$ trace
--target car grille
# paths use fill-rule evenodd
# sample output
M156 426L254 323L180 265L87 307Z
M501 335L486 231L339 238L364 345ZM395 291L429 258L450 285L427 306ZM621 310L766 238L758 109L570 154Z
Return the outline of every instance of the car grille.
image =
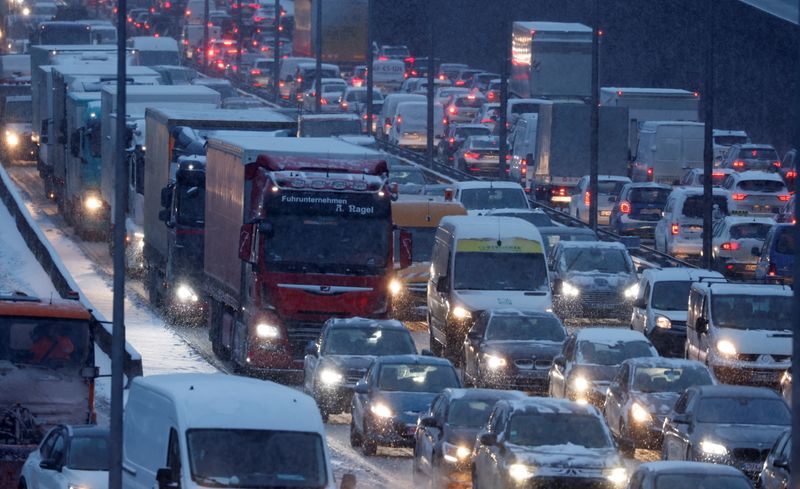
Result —
M366 369L358 368L347 369L345 376L347 384L354 384L363 378L366 372Z
M520 358L518 359L514 359L514 363L517 368L524 370L534 370L532 369L542 370L549 369L552 364L552 358Z
M737 354L737 360L749 362L754 362L758 361L762 354ZM772 361L779 363L786 362L790 360L790 356L786 355L765 355L763 356L771 357Z
M736 448L738 449L733 449L732 454L735 460L743 462L763 462L767 457L770 450L768 449L763 449L761 450L753 448Z
M617 291L603 291L599 292L591 291L583 292L580 297L582 302L592 304L613 305L621 302L621 297Z
M540 478L535 478L525 487L533 489L545 488L550 489L605 489L614 487L612 483L604 479L589 478L569 477L560 478L556 477L544 477Z
M304 358L306 348L309 342L318 340L320 335L323 323L293 323L291 322L286 324L286 329L288 337L289 347L294 358Z

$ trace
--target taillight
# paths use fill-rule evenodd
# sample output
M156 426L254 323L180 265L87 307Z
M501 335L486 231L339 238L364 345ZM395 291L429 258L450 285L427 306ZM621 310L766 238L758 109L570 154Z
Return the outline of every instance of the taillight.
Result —
M346 101L342 101L341 104L340 103L342 109L346 109L350 106L349 105Z
M673 223L671 226L671 234L674 235L678 235L680 231L680 225L676 223Z
M591 192L587 191L584 194L584 203L586 206L590 206L591 204Z
M523 159L521 161L521 165L520 172L522 175L526 175L527 173L527 160Z
M630 214L631 212L631 206L630 202L626 201L622 201L620 204L619 208L621 213L624 214Z
M722 250L730 251L734 251L739 249L741 245L737 242L726 242L719 245Z
M506 158L505 156L506 161L510 161L512 157L511 154L506 154Z
M257 68L254 68L250 70L250 74L253 75L259 75L261 74L261 70Z
M295 81L297 82L295 83L299 83L298 84L302 82L303 78L299 76L298 76Z
M443 117L442 122L444 125L448 125L449 123L449 119L448 121L447 117Z
M495 122L492 119L488 118L485 118L481 119L481 121L482 124L492 123Z
M380 61L387 61L390 59L387 56L383 55L381 56L379 56L378 59Z
M781 162L779 161L775 161L772 163L773 167L777 168L781 168Z
M451 144L451 145L455 143L455 139L454 137L450 137L448 140L449 144Z
M494 92L493 91L489 91L487 94L487 99L490 101L494 100L495 96L496 96Z
M321 98L320 102L322 106L323 105L328 105L328 100L324 98Z
M475 152L465 152L464 155L465 158L474 159L479 159L481 155L479 153Z
M784 194L786 195L779 195L778 198L779 200L784 202L789 201L791 197L789 194Z
M451 114L457 114L458 111L456 107L455 106L452 106L448 107L448 112Z
M793 170L790 170L785 173L786 178L796 178L797 173Z
M745 166L745 162L740 160L739 160L732 162L732 166L735 168L744 168Z
M646 171L648 181L652 181L654 176L654 171L652 167L648 167Z
M396 123L398 124L402 123L402 116L398 115L397 117L396 115Z
M731 195L731 198L736 201L740 201L745 200L748 196L747 194L741 193L735 193Z
M285 82L283 81L279 81L279 87L285 87Z
M466 82L463 80L456 80L455 85L456 86L464 86Z
M770 262L768 270L768 275L773 277L777 275L777 268L775 264Z
M439 80L444 80L446 79L446 75L442 74L439 74L438 77Z

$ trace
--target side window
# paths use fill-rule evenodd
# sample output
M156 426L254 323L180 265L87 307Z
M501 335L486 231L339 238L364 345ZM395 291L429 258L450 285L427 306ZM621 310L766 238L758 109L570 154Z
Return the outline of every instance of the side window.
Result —
M780 458L782 458L786 460L790 460L791 450L791 436L787 434L782 438L783 442L783 446L780 449L778 454Z
M491 315L489 311L482 313L476 320L471 329L472 331L477 332L483 334L485 331Z
M566 342L564 348L564 352L563 354L566 360L572 360L574 356L576 340L574 336L571 336Z
M431 277L434 281L446 274L446 260L442 259L444 258L446 248L441 240L437 238L435 241L432 259L432 270Z
M504 424L504 412L501 407L501 409L495 409L490 421L489 430L492 433L499 435L503 428Z
M447 410L448 406L447 399L441 396L438 403L434 408L433 414L439 423L441 427L443 425L446 418Z
M66 446L66 441L63 432L59 431L55 438L54 442L49 458L55 461L56 465L61 465L64 463Z
M701 307L700 316L706 319L709 319L710 315L708 313L708 296L704 294L702 301Z
M628 381L627 381L630 371L630 365L624 365L620 370L612 382L619 385L619 386L624 392L627 388Z
M674 200L673 198L669 198L665 207L664 212L666 214L668 214L672 212L674 205Z
M166 465L171 471L173 481L177 481L180 480L181 472L181 462L178 435L177 431L173 428L171 428L169 436L169 440Z
M688 404L689 397L689 393L685 392L677 401L674 407L674 412L678 414L683 414L686 412L686 408Z
M49 459L55 441L58 436L59 430L52 430L42 443L40 447L40 451L42 459Z
M644 300L646 304L649 303L651 288L651 284L648 280L643 288L640 285L640 294L641 294L640 298Z

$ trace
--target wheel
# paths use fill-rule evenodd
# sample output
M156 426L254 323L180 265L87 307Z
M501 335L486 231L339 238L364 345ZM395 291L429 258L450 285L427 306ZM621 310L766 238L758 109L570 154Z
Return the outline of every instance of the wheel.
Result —
M470 387L474 387L468 376L466 373L466 364L467 364L465 356L462 360L460 373L462 386L466 388Z
M353 419L351 417L350 428L350 447L355 448L361 446L362 440L361 436L357 433Z
M630 458L634 458L635 452L635 443L631 447L627 447L620 450L623 456ZM628 430L623 420L621 418L619 421L619 435L621 439L626 437L628 434Z
M368 434L365 433L362 440L361 446L363 455L366 456L372 456L376 455L377 451L377 445L374 441L370 439Z

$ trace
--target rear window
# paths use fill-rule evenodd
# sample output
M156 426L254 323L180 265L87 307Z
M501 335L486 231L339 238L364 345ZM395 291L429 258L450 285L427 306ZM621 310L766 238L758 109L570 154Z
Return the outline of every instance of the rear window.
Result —
M471 141L470 146L473 149L498 149L499 145L499 141L496 137L491 139L480 139Z
M480 108L486 101L484 98L475 96L469 97L460 97L455 100L455 104L457 107Z
M631 202L639 204L665 204L671 191L670 189L658 188L654 188L650 189L646 188L637 188L631 190L628 197Z
M762 240L766 239L766 236L772 226L770 224L762 223L748 223L744 224L740 224L732 226L729 232L731 239L755 239Z
M598 181L598 193L602 195L618 195L622 188L626 183L622 181Z
M683 207L683 216L690 218L697 218L699 219L703 217L703 196L690 196L685 200ZM719 195L713 197L714 204L719 207L719 211L724 214L728 214L727 197Z
M470 136L477 135L486 135L490 134L490 130L488 128L484 127L479 128L475 127L466 127L462 128L457 128L455 134L460 137L466 138Z
M741 149L739 157L745 160L770 160L775 161L779 159L777 153L774 149L768 148L764 148L760 149Z
M761 192L772 192L777 193L786 191L786 186L782 181L770 180L743 180L738 183L737 188L744 191Z
M781 231L776 241L775 247L775 251L780 254L790 254L794 255L795 251L795 238L791 228L787 228Z

